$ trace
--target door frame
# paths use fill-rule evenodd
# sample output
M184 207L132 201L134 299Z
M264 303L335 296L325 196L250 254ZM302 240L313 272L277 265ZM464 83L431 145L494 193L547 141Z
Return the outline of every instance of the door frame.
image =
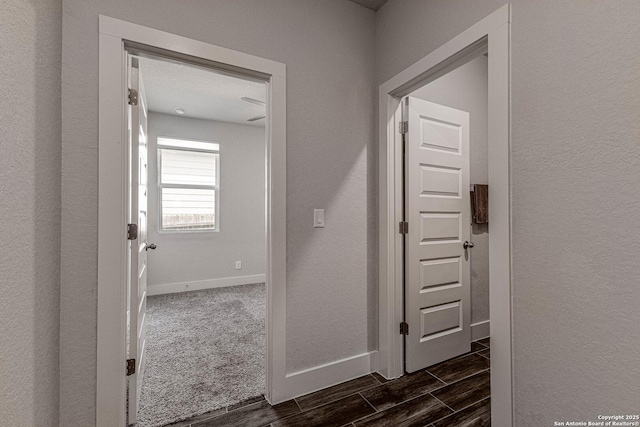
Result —
M109 427L126 422L126 379L125 372L126 350L126 331L127 241L126 237L127 179L126 97L127 93L125 42L171 52L177 58L187 58L191 61L262 79L267 82L266 165L266 354L266 385L265 396L269 402L282 401L286 396L285 344L286 320L286 65L281 63L105 16L99 16L99 146L98 242L97 355L96 426Z
M491 374L491 402L492 424L500 427L513 425L512 329L511 264L510 111L510 37L511 15L510 4L502 7L382 84L379 88L379 335L378 369L381 374L389 379L404 375L404 359L403 336L399 332L399 325L404 319L403 295L404 289L403 266L404 258L403 235L398 232L398 223L403 220L402 167L402 140L398 124L402 120L401 99L416 89L463 65L483 53L488 52L488 121L489 143L488 147L491 231L489 236L490 262L490 294Z

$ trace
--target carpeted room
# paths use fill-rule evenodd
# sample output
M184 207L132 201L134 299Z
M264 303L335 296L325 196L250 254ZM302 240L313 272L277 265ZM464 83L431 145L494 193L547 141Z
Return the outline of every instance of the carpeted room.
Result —
M147 313L148 318L146 366L137 425L142 427L161 426L207 413L263 394L265 385L264 357L265 333L265 306L264 283L151 296L148 300Z
M130 319L131 333L139 342L132 345L143 348L136 390L137 410L130 408L129 419L135 417L138 427L164 426L264 395L265 385L265 126L265 85L206 68L141 54L131 56L139 86L137 111L146 118L146 129L140 129L140 173L148 180L140 179L139 210L146 206L147 230L139 230L139 240L146 240L141 256L146 257L146 311ZM131 289L131 313L144 304ZM143 289L137 278L132 278L133 285Z

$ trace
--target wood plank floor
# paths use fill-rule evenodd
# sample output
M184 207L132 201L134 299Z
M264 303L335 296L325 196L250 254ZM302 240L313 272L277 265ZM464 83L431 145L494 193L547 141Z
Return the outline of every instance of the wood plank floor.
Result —
M273 406L263 399L254 399L229 406L171 426L176 427L372 427L490 427L490 421L489 338L472 343L472 352L394 380L387 380L376 373L368 375Z

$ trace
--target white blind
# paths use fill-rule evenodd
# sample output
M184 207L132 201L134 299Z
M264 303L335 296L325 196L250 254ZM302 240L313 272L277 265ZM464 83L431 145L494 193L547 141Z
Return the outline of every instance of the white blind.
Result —
M175 147L180 148L195 149L209 151L219 151L219 143L200 141L195 141L161 137L157 139L158 146Z
M208 185L215 186L217 173L216 169L218 154L214 153L196 152L162 148L160 150L161 154L161 174L160 178L162 184Z

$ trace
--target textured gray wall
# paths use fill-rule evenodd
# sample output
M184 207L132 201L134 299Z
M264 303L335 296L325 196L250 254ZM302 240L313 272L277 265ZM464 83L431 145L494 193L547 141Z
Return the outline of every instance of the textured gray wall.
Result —
M173 0L63 0L63 140L61 290L61 425L87 427L95 422L97 255L95 241L97 235L98 85L98 14L103 14L285 63L287 67L287 232L288 275L287 292L287 370L294 371L352 356L376 347L376 320L375 163L374 159L375 87L375 13L345 0L274 0L196 0L188 2ZM313 208L325 208L327 226L323 229L312 229Z
M58 426L59 310L60 186L60 102L61 0L8 0L2 2L0 15L0 173L0 234L2 240L0 254L0 424L9 426Z
M488 78L487 57L481 56L412 93L412 96L468 112L470 116L470 184L488 184L488 134L487 130L488 120ZM474 224L471 226L472 240L475 246L470 252L471 288L471 323L489 320L489 224Z
M266 262L265 219L265 128L174 116L151 112L149 116L148 128L149 138L149 241L158 244L157 250L148 252L149 271L148 276L149 286L164 284L251 275L265 274ZM218 232L159 233L158 214L157 136L186 138L220 143L220 227ZM235 270L235 260L242 260L242 270Z
M512 0L512 97L513 328L514 386L516 427L551 425L554 420L595 418L599 414L638 413L640 366L637 362L640 351L640 289L637 282L640 275L640 89L640 2L633 0L606 2L575 0ZM504 0L471 0L437 1L391 0L377 13L378 81L382 83L504 4Z

